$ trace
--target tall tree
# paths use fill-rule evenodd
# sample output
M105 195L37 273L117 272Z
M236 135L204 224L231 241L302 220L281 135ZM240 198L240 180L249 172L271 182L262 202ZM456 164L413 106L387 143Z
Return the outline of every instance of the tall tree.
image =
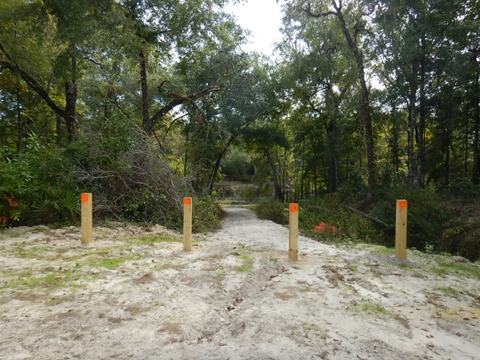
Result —
M16 74L41 98L58 117L64 120L69 140L76 138L78 134L78 123L76 107L78 96L78 82L83 74L79 64L87 59L90 49L93 45L90 41L103 16L108 10L111 4L109 0L95 1L84 0L72 2L67 2L59 0L47 0L41 3L35 2L8 2L3 4L0 12L3 16L0 41L0 69L7 69ZM57 100L57 95L51 93L51 86L56 86L55 92L63 92L63 103ZM38 59L44 66L34 66L31 62L32 57ZM19 31L24 33L20 38L16 35ZM38 69L46 70L43 74L39 73ZM38 54L43 54L44 58L39 58Z
M368 193L370 198L375 188L376 170L376 164L374 138L372 120L370 101L370 93L367 83L364 53L362 49L361 39L360 34L366 30L366 22L364 13L360 3L352 1L345 2L342 0L320 1L310 1L300 0L298 6L309 16L315 18L319 18L332 16L336 18L344 37L345 42L351 52L355 61L357 77L360 87L359 115L362 122L365 135L367 158L368 184Z

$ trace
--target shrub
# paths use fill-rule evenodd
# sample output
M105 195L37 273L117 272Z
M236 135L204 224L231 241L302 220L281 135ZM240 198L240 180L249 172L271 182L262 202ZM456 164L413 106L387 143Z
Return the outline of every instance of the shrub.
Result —
M433 189L414 189L399 187L393 187L381 194L370 211L371 215L378 218L387 223L394 225L395 221L396 199L405 199L409 201L408 214L408 246L413 247L420 250L424 250L427 245L438 251L441 247L441 243L442 235L446 228L450 226L450 222L455 216L451 211L441 206L441 202L437 195ZM391 236L386 239L386 245L393 246L395 237Z
M21 153L8 148L0 149L0 226L11 225L49 223L65 224L79 222L79 195L82 191L93 192L95 219L108 218L124 219L131 221L162 224L169 227L182 228L182 199L185 194L191 193L191 186L186 179L177 175L166 160L159 145L134 128L122 126L116 127L105 122L100 128L87 130L88 136L82 137L62 149L52 144L43 146L33 135ZM209 199L198 199L194 205L193 230L202 232L219 227L222 213L221 208Z
M300 203L299 221L301 230L308 235L319 239L331 241L377 242L384 237L384 233L379 229L369 220L344 208L338 195L327 195L321 198L316 198L307 200ZM325 228L330 229L335 229L335 231L318 231L323 222Z
M273 201L261 200L254 208L257 215L260 219L264 219L271 220L277 223L282 224L286 224L288 221L286 206L284 203L277 201Z
M226 157L222 163L221 172L230 179L246 182L248 182L251 178L254 173L254 169L251 163L249 156L243 153L236 151L238 152L230 152Z
M223 211L220 205L219 206L216 202L209 198L193 198L193 213L192 226L194 232L201 233L211 231L220 228L223 215Z
M23 152L14 153L7 148L0 149L0 215L9 225L30 225L42 223L67 223L74 222L78 217L79 202L78 197L79 190L74 180L74 169L72 164L65 156L64 152L53 145L42 145L33 134L29 139Z
M125 138L121 146L115 139L103 140L98 138L97 146L93 147L89 145L91 141L95 141L96 135L91 139L81 139L71 146L71 150L75 157L76 170L75 177L81 187L87 189L95 194L95 208L97 217L115 217L133 221L159 223L172 227L176 227L182 216L182 197L192 190L186 180L175 173L164 158L162 151L158 144L135 129L109 136L111 137L120 136ZM115 154L112 148L120 152Z

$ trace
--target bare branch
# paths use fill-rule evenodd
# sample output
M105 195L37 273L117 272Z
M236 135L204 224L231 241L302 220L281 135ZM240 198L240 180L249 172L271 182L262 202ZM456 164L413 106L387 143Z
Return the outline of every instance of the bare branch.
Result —
M87 60L96 65L100 67L101 68L105 67L104 66L104 64L98 62L91 58L86 56L85 58L84 56L84 60Z
M0 68L4 69L8 69L14 73L19 75L27 84L33 91L37 93L56 114L65 119L66 114L65 110L61 109L53 100L48 94L48 92L31 76L25 71L19 67L5 49L0 42L0 52L6 57L7 61L0 60Z

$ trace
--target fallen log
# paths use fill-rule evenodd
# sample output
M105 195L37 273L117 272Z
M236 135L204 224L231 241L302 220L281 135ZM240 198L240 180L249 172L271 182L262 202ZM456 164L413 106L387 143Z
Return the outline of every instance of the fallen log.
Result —
M394 226L390 224L388 224L379 219L361 211L357 209L347 205L342 205L344 208L353 212L374 222L390 230L394 228Z

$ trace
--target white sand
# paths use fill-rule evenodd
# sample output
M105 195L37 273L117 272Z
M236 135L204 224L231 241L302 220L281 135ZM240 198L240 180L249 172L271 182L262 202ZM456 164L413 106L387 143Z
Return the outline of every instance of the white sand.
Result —
M163 243L152 245L125 245L124 237L166 232L160 227L146 229L130 226L98 228L96 250L105 249L104 257L126 256L130 259L114 270L85 265L91 250L80 247L77 228L51 230L43 227L9 230L0 236L0 359L310 359L480 359L480 283L478 279L457 274L437 275L429 270L437 264L433 256L410 254L408 265L400 265L389 255L367 249L336 247L300 237L300 262L293 264L287 260L288 229L269 221L258 220L249 209L229 207L222 231L202 237L191 253L183 253L181 243ZM33 268L33 276L50 271L73 271L74 280L56 288L22 284L12 287L12 281L23 275L26 280L30 275L24 271ZM20 247L38 249L27 255L17 253Z

